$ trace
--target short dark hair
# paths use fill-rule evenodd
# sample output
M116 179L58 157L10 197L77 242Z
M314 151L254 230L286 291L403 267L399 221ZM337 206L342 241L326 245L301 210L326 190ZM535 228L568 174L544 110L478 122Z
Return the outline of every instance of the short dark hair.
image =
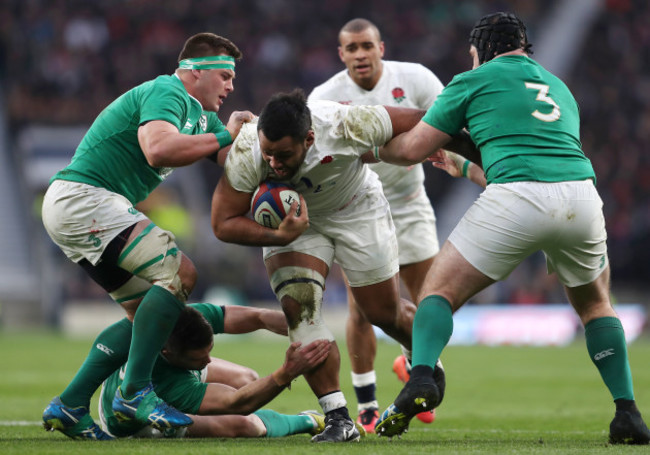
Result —
M273 141L277 141L286 136L290 136L296 141L300 141L305 139L311 127L311 113L307 105L307 100L303 90L298 88L289 93L278 93L272 96L260 113L257 126L257 131L262 131L268 140Z
M381 41L381 34L379 30L375 24L368 20L363 18L356 18L347 22L341 29L339 33L339 42L342 33L359 33L367 29L373 29L376 33L379 41Z
M179 63L183 59L220 55L226 54L238 60L242 59L242 53L236 45L228 39L212 33L205 32L196 34L187 39L182 50L179 55L178 59Z
M164 346L167 350L179 353L185 352L189 350L202 349L210 345L214 338L213 328L210 324L200 312L191 306L185 306L180 315L171 334L168 338Z
M476 23L470 34L469 42L476 47L480 65L501 54L519 49L524 50L528 55L533 53L531 49L532 45L528 41L525 24L514 13L497 12L483 17Z

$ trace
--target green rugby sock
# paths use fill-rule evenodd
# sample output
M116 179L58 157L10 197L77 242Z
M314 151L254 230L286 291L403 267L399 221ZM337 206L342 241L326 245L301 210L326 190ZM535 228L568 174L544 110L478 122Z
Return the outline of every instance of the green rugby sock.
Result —
M95 340L84 362L73 379L60 396L61 401L67 406L75 408L81 406L89 407L91 397L104 380L127 361L132 333L132 324L128 319L124 318L103 330Z
M608 388L614 400L621 399L634 400L633 385L632 377L628 359L624 330L619 319L614 317L603 317L592 320L585 325L585 336L588 351L592 361L597 367L604 382Z
M413 349L412 347L413 356L411 364L414 368L417 365L425 365L429 366L433 369L442 351L449 341L453 331L453 321L451 305L446 299L438 295L430 295L421 301L414 317L413 324L412 339Z
M308 415L287 415L278 413L272 410L262 409L253 413L260 418L264 424L267 430L266 437L270 438L287 436L302 433L309 433L314 429L313 420Z
M120 388L124 397L128 399L133 397L137 391L145 387L150 383L153 366L164 344L171 333L180 314L184 308L184 304L168 291L159 286L153 286L144 297L137 310L134 318L133 333L124 380Z

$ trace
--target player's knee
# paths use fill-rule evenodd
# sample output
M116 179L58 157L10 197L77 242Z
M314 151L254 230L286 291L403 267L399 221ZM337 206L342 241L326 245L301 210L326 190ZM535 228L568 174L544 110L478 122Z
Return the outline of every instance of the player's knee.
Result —
M273 291L278 299L282 304L285 315L289 316L296 312L312 312L316 310L320 311L325 280L323 276L315 270L303 267L298 267L290 266L288 267L282 267L274 271L270 277L270 283Z
M282 303L283 310L289 324L289 334L291 341L300 341L305 345L317 339L335 340L332 334L326 327L321 314L322 299L325 279L321 274L311 269L302 267L283 267L276 270L270 277L271 285L277 297Z
M191 260L182 252L181 263L178 271L178 275L182 284L183 289L189 294L194 289L196 282L198 278L198 273L196 268Z
M118 259L118 265L128 271L152 284L155 284L169 291L181 301L186 301L196 282L197 273L193 264L178 248L172 233L161 229L152 223L124 248Z
M259 379L259 374L255 370L245 367L243 367L233 375L232 380L232 386L238 389L247 385Z
M395 327L397 324L398 318L398 314L395 309L379 308L375 308L373 309L369 309L366 314L366 319L373 325L377 326L383 330Z

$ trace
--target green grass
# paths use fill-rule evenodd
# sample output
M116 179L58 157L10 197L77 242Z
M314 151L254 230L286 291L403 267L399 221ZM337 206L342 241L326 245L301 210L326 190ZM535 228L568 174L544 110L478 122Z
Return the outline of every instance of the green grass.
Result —
M607 432L614 408L609 394L588 357L583 342L562 348L468 347L448 347L443 356L447 372L447 394L433 425L426 425L414 420L408 433L401 439L389 440L370 435L359 444L335 447L351 454L369 454L388 453L392 455L478 453L501 454L581 454L648 453L648 447L607 446ZM232 440L219 439L203 440L143 441L123 440L105 443L71 441L59 433L46 433L39 424L42 411L51 398L63 390L88 350L90 341L43 333L0 334L0 454L60 453L68 455L101 453L160 454L250 453L283 455L300 452L331 453L334 447L311 445L307 434L278 439ZM262 375L269 374L281 363L286 345L279 337L247 337L227 337L217 341L213 355L254 367ZM637 401L646 417L650 417L650 342L646 339L634 343L629 348ZM402 388L391 370L392 360L399 352L397 345L380 343L377 366L380 404L384 409ZM287 414L319 407L303 379L299 380L267 407ZM344 390L354 413L356 404L349 377L345 351L341 377ZM96 417L96 401L91 411Z

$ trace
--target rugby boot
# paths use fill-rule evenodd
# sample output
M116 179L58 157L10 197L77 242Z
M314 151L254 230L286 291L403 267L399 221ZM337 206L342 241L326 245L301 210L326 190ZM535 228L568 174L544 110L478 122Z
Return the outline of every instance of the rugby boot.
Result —
M115 438L105 432L95 423L90 415L87 407L83 406L72 408L64 405L57 395L48 405L45 409L42 416L44 428L49 431L57 430L72 439L81 440L113 440Z
M609 444L616 444L646 445L650 443L650 431L643 420L642 416L638 411L630 410L617 410L615 416L610 425Z
M377 421L379 417L378 408L369 408L361 411L358 416L356 422L357 426L361 426L367 434L371 434L375 433L375 426Z
M411 420L419 413L429 411L435 407L440 401L440 393L438 387L432 377L421 377L414 379L410 379L392 404L383 412L378 421L375 430L378 435L387 437L400 436L407 431Z
M112 404L113 410L117 419L123 422L133 420L147 425L151 425L161 431L171 428L177 428L189 426L193 423L191 418L166 403L156 395L153 389L151 382L148 386L138 391L134 397L128 400L123 397L120 388L117 389Z
M316 443L337 442L357 442L361 439L361 434L358 428L352 420L343 416L337 415L325 417L325 428L321 433L312 437L311 441Z

